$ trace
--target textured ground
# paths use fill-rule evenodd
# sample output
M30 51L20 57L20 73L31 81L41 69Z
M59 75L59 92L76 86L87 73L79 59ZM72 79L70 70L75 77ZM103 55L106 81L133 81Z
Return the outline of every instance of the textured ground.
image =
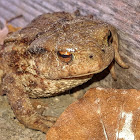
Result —
M135 88L140 89L140 28L140 4L139 0L133 0L133 2L130 0L111 0L113 1L105 0L104 1L98 0L85 0L87 1L81 0L77 1L73 0L63 0L65 1L57 0L0 0L0 20L4 22L5 20L9 20L14 17L21 15L20 17L13 20L10 23L16 26L24 27L27 24L35 17L45 12L64 11L72 12L79 8L82 14L90 14L94 15L94 16L114 25L119 30L120 38L120 53L123 57L123 58L130 66L129 70L125 70L116 65L116 71L118 78L117 82L113 81L110 75L108 75L108 70L95 76L91 81L84 85L67 92L68 93L74 93L70 95L66 94L49 99L42 99L43 105L42 105L44 109L38 109L42 114L42 110L47 109L43 112L45 116L48 114L52 115L57 116L63 111L66 106L75 100L77 96L79 96L84 93L86 89L98 85L104 87L127 88ZM31 130L26 128L22 125L16 120L12 111L9 106L7 101L6 96L0 96L0 140L8 140L6 139L14 140L45 140L45 135L40 132ZM106 77L104 79L96 83L94 82Z
M9 139L10 140L45 140L45 134L44 134L41 132L32 130L24 127L24 125L20 124L16 118L15 117L7 101L7 100L6 96L0 96L0 140L5 140ZM62 95L62 96L49 99L42 100L43 103L44 101L44 108L48 110L44 111L44 115L48 115L47 114L55 116L59 116L62 111L63 111L65 107L75 100L76 99L68 94L66 95ZM40 109L39 111L41 112Z

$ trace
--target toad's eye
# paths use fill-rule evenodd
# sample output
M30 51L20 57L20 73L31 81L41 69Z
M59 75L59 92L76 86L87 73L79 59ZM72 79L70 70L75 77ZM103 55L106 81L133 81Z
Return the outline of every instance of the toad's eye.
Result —
M108 45L111 45L113 41L113 37L111 31L109 30L107 38Z
M72 56L73 57L71 53L66 51L58 51L57 54L60 60L66 63L68 63L72 60Z

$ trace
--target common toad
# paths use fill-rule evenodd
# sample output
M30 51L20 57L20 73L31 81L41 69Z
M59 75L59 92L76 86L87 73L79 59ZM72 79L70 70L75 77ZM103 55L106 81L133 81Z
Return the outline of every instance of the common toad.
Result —
M18 120L26 126L33 129L40 130L46 132L51 125L55 122L56 118L51 117L47 117L39 115L34 109L30 101L29 97L33 98L53 96L72 88L85 82L89 80L94 74L102 71L111 64L114 58L121 67L125 68L129 67L122 61L118 52L118 39L116 31L112 26L108 24L98 20L94 20L91 16L82 16L77 12L73 14L68 13L64 12L57 12L55 13L50 13L44 14L40 16L35 19L28 25L24 28L18 31L8 35L0 52L0 62L1 60L0 70L2 89L2 93L7 95L10 104ZM113 67L110 68L113 74Z

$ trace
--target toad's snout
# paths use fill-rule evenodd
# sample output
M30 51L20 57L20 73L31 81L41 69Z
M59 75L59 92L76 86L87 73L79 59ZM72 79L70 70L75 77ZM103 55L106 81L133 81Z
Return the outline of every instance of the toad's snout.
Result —
M86 51L80 52L80 55L75 55L74 58L73 62L72 62L69 70L70 76L75 77L87 75L97 73L101 71L107 67L109 65L103 62L105 62L104 55L101 51L98 50L98 52L96 51Z

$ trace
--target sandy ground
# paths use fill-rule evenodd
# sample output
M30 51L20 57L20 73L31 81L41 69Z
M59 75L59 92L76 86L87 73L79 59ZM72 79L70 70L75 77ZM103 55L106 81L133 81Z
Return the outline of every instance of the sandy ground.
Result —
M20 123L19 122L15 117L15 116L8 103L7 98L6 96L0 96L0 140L8 140L6 139L13 140L44 140L46 135L41 132L33 130L26 128ZM75 97L69 94L65 94L67 95L63 95L50 98L46 99L41 99L35 100L35 104L37 101L37 104L41 107L43 103L44 106L42 108L38 109L39 111L39 113L43 113L43 115L49 115L47 114L54 116L58 116L62 113L66 106L67 106L76 99Z

